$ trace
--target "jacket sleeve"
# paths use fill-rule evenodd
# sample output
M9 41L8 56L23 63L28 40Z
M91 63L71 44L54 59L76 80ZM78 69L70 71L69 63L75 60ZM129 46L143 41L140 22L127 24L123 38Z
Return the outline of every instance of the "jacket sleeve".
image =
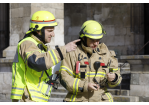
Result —
M50 50L46 52L40 50L36 44L30 41L26 40L27 41L22 42L20 46L19 52L24 61L30 68L35 70L39 72L42 71L47 70L61 61L62 58L61 57L58 51L57 50L57 49ZM64 46L63 47L59 47L59 49L64 59L66 55L66 50Z
M108 86L111 87L115 87L119 85L121 83L122 79L121 75L120 74L120 68L118 67L118 63L117 58L113 57L116 56L114 51L110 51L110 52L109 56L110 54L109 64L110 62L109 67L109 71L115 73L116 77L116 80L109 82L108 80Z
M59 73L60 75L60 82L64 88L66 88L70 93L77 94L79 92L87 92L88 90L87 91L88 87L88 81L84 80L84 81L76 77L78 76L75 74L75 65L76 61L77 61L75 56L73 55L75 54L70 54L69 52L66 56L66 58L62 61Z

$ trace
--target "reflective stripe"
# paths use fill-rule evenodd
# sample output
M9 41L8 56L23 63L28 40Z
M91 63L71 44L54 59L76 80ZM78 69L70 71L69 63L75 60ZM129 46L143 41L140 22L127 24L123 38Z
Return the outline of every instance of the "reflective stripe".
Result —
M48 95L49 91L50 91L51 87L49 84L47 90L45 94Z
M105 93L109 99L110 102L113 102L113 100L110 94L109 93Z
M76 95L72 95L70 99L71 102L74 102L75 101Z
M52 60L53 64L56 65L56 60L53 58L54 56L52 51L48 51Z
M103 35L103 33L101 34L90 34L83 31L85 35L86 34L92 36L99 36Z
M22 88L12 87L12 89L24 90L24 88Z
M40 77L39 78L39 83L37 87L38 88L39 88L42 76L43 76L44 71L42 71L42 73Z
M29 89L30 92L35 92L41 94L42 94L49 97L48 92L49 94L49 91L53 88L49 85L51 87L48 87L46 93L41 93L43 92L32 89Z
M63 70L68 72L71 76L75 77L75 75L72 71L72 70L69 69L65 66L61 66L60 69L60 71Z
M78 84L80 80L77 78L75 78L73 86L73 94L77 94L78 90Z
M58 60L56 55L53 49L52 52L53 52L56 62L57 65L58 61Z
M109 87L115 87L119 85L120 83L120 79L117 84L113 85L112 85L108 83Z
M35 98L47 101L49 100L41 97L36 96L32 96L30 97Z
M51 92L52 87L44 82L43 81L41 88L40 87L40 92L46 96L50 97L49 92Z
M39 93L43 93L41 92L36 90L30 89L28 90L30 91Z
M23 95L17 94L10 93L12 94L11 95L17 96L21 96Z
M106 73L104 72L97 72L97 75L95 72L87 72L87 76L90 77L94 77L95 75L96 74L96 77L105 77Z
M56 65L58 63L57 58L55 54L54 50L52 50L50 51L55 62Z
M31 23L42 24L49 24L57 22L56 21L44 22L37 22L30 20Z
M97 72L97 75L95 72L87 72L85 75L85 77L94 77L95 75L95 73L97 77L105 77L106 73L104 72ZM60 71L63 70L68 72L71 76L75 77L75 76L79 78L81 77L79 72L79 74L77 74L73 73L72 70L69 69L65 66L61 66L60 69Z
M43 81L42 86L40 90L41 92L43 87L44 82Z
M70 101L74 102L77 95L78 90L78 86L80 79L76 78L75 79L73 85L73 94L70 99Z
M110 72L115 72L121 69L119 68L110 68Z

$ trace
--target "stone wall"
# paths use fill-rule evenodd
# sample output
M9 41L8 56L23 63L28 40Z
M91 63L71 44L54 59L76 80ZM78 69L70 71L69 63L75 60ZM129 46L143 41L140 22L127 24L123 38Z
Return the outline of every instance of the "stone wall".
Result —
M130 96L137 96L139 97L139 101L142 102L149 102L149 88L148 90L149 86L149 55L130 55L128 56L121 56L121 59L127 61L130 65L131 80L130 83Z
M15 52L17 44L18 43L20 39L22 39L26 32L29 28L28 25L29 27L29 23L31 11L31 4L29 3L11 3L9 4L10 8L10 14L9 12L10 16L9 18L10 20L10 32L9 47L4 50L3 53L3 57L12 58L14 57Z
M12 71L11 67L13 59L12 61L12 59L8 59L0 58L0 102L7 102L11 101L10 97L11 93L12 79Z
M65 30L64 28L65 36L65 43L67 43L79 37L79 32L82 25L86 20L95 20L102 23L103 26L107 33L107 35L105 35L101 41L105 43L108 47L110 50L114 50L116 51L118 56L123 55L131 55L135 53L137 51L144 45L143 20L143 8L142 4L138 4L136 3L132 5L133 4L127 3L74 3L76 4L70 3L71 4L68 3L64 5L64 22Z

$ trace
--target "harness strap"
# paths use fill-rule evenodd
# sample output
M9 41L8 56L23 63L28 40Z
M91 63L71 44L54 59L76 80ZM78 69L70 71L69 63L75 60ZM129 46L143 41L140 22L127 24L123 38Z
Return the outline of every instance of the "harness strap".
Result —
M55 47L59 54L62 61L64 59L61 51L58 46L57 44Z

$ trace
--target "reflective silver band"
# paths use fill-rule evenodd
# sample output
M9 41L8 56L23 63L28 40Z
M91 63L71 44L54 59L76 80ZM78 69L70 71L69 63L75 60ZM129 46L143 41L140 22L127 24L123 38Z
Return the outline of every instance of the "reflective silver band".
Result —
M72 102L73 100L76 95L73 95L72 99L71 100Z
M11 95L17 96L21 96L23 95L17 94L12 94L11 92Z
M31 23L42 24L46 24L55 23L57 21L45 22L37 22L30 20Z
M48 95L49 91L50 91L51 87L49 84L47 90L45 94Z
M78 80L77 78L75 81L75 90L74 88L75 92L73 93L77 94L77 86L76 88Z
M71 71L64 67L61 67L61 69L64 69L73 76L75 77L75 76Z
M30 89L28 90L30 91L40 93L42 92L36 90Z
M55 62L56 65L57 63L56 59L52 51L51 49L50 52L51 53L53 58Z
M24 88L22 88L12 87L12 89L24 90Z
M36 98L47 101L49 100L41 97L33 96L31 97L34 98Z
M39 78L39 82L37 88L39 88L42 76L43 76L44 71L42 71L42 73L40 77Z
M87 73L87 75L95 75L95 74L96 73ZM96 75L100 75L105 76L105 74L99 73L96 74Z
M83 31L83 33L88 35L95 36L99 36L103 35L103 33L101 34L90 34Z

